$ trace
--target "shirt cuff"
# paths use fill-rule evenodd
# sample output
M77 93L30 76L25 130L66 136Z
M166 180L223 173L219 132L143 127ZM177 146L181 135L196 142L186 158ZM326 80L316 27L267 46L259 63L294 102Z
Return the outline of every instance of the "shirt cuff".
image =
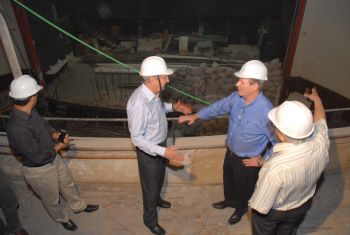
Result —
M158 146L156 150L157 155L162 156L164 157L166 150L166 148L161 146Z
M205 113L204 115L203 109L198 112L196 114L198 118L203 120L207 118L205 118Z
M174 110L173 111L173 107L172 103L165 103L164 101L163 105L165 112L173 112Z

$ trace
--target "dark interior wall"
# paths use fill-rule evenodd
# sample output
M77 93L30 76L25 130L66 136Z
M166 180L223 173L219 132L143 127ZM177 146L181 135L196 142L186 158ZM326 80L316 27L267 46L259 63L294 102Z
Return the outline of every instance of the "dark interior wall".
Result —
M71 52L72 50L71 42L69 38L31 14L27 13L28 20L30 25L30 28L35 45L40 61L42 70L44 73L48 70L50 65L52 65L56 63L58 59L63 59L65 55ZM64 11L66 12L61 11L58 15L58 19L56 22L54 15L52 7L56 1L37 1L27 1L26 5L39 14L45 18L63 28L69 32L72 32L73 28L69 17L70 11Z
M170 34L190 33L197 33L200 25L204 27L204 34L211 34L226 35L229 43L257 44L259 40L259 29L264 25L268 28L268 32L260 43L261 60L268 60L278 57L283 61L284 52L286 47L293 10L295 0L206 0L131 0L125 1L95 0L75 1L68 0L24 1L31 8L49 20L54 21L52 6L55 5L58 21L54 23L77 36L80 32L76 25L77 21L84 20L93 27L104 32L110 32L110 25L120 25L120 34L126 37L138 35L138 27L141 23L143 27L143 36L147 36L152 33L168 30ZM72 50L71 40L32 15L27 13L33 38L42 64L42 68L44 72L53 64Z
M178 32L197 32L200 20L205 28L207 34L219 33L223 34L229 32L228 28L244 29L248 31L252 29L256 31L263 22L265 18L281 19L283 14L282 7L282 0L209 0L205 1L201 0L142 0L112 1L90 0L91 1L86 1L88 4L81 5L81 1L72 1L71 8L72 15L90 18L99 18L107 22L121 22L121 23L140 20L149 21L153 21L160 26L160 31L162 28L172 29Z
M128 36L134 36L138 34L138 25L142 24L143 32L143 36L147 36L151 33L167 30L172 34L186 33L189 34L197 33L200 25L204 27L204 34L210 34L227 35L229 43L257 44L259 41L259 29L264 26L268 31L264 36L260 43L262 59L269 60L277 57L283 60L285 50L288 40L289 32L295 1L285 0L181 0L174 1L172 0L146 0L112 1L91 0L82 8L80 1L73 1L71 9L72 15L88 19L90 24L100 28L106 27L105 30L109 30L108 25L113 24L120 26L120 34Z
M199 0L139 0L117 1L100 0L72 1L63 0L61 1L55 1L59 4L69 5L70 10L74 15L95 16L107 17L128 18L193 18L219 16L266 16L281 15L281 9L282 3L288 0L205 0L207 1Z

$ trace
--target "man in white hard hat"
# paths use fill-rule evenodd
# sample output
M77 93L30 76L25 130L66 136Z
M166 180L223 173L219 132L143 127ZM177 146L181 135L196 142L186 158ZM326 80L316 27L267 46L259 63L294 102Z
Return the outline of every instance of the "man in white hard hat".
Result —
M212 204L215 209L224 209L228 207L236 208L234 212L229 218L228 223L232 225L238 223L247 211L248 207L248 201L252 194L257 180L260 164L268 155L267 147L271 141L273 145L276 142L271 131L268 127L269 121L267 115L273 106L270 101L263 95L262 90L263 82L267 80L267 67L260 61L256 60L252 60L245 63L240 70L234 73L239 79L236 85L237 91L226 97L200 110L198 113L186 116L182 116L178 119L180 123L187 122L190 124L194 123L197 119L207 120L229 113L230 117L228 131L226 141L227 151L225 156L223 170L224 200Z
M163 208L170 208L171 204L161 198L160 194L164 180L165 172L166 159L178 161L183 160L183 155L178 151L176 146L166 147L166 143L168 126L165 112L177 111L188 115L192 112L192 108L188 105L178 102L174 104L168 103L164 103L160 100L159 95L169 81L169 76L174 73L172 69L168 69L165 62L161 57L156 56L152 56L143 60L139 74L143 77L144 81L133 93L128 100L127 107L128 124L132 142L136 147L139 172L142 190L144 211L143 217L144 223L150 230L153 234L165 234L165 230L158 224L157 211L157 206Z
M38 92L43 88L37 84L35 79L28 75L22 75L11 82L9 95L13 100L13 107L6 127L9 143L15 154L21 156L24 176L27 182L40 198L44 206L54 221L62 224L65 229L72 231L77 229L76 224L69 218L68 213L60 204L60 192L70 207L75 213L86 212L92 212L98 210L98 205L87 205L80 197L75 184L71 175L61 158L58 152L68 147L69 141L68 135L59 143L59 133L49 126L48 122L42 118L35 108L37 102Z
M315 88L311 92L304 95L314 103L314 116L312 116L311 111L303 104L297 101L286 101L269 112L268 116L275 127L275 134L281 143L276 144L273 148L273 154L264 164L259 174L259 178L253 195L249 202L249 204L252 209L252 218L253 234L269 235L270 234L296 234L297 229L311 205L311 201L316 189L317 182L329 161L328 151L329 147L328 130L326 122L324 109L320 98Z

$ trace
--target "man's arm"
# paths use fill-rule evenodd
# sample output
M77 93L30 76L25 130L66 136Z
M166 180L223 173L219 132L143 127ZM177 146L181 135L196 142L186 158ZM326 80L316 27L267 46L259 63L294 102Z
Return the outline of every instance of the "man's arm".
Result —
M192 106L188 104L183 103L179 101L178 101L172 105L173 112L174 111L180 112L186 115L191 114L192 112Z
M35 138L33 134L28 128L24 128L20 126L19 125L18 129L14 131L9 129L7 131L9 141L11 148L13 148L17 155L18 154L24 156L31 164L36 165L41 164L43 159L49 159L53 153L49 152L43 152L41 146L39 146L38 142Z
M178 122L181 123L188 122L189 125L193 124L197 119L208 120L215 117L223 115L227 113L231 110L233 104L237 98L238 97L236 92L232 93L232 94L217 101L207 107L202 108L198 113L186 116L180 116Z
M304 95L306 97L314 103L314 122L316 122L321 119L326 119L326 117L322 101L319 96L316 88L312 88L311 94L306 91Z

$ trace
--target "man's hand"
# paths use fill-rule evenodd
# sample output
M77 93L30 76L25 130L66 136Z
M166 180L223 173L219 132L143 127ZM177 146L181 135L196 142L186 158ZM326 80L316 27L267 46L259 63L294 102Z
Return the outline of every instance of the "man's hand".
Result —
M245 166L248 167L261 167L263 165L264 161L264 159L260 156L256 157L247 159L243 159L242 161Z
M56 152L58 152L64 149L68 148L68 147L70 140L69 136L67 133L62 144L60 141L57 145L55 145L54 149L55 147Z
M315 87L313 88L312 89L310 93L308 88L307 90L306 88L304 95L307 98L313 102L315 102L320 101L320 97L319 96L316 88Z
M182 154L177 151L178 149L178 147L176 146L169 146L171 147L167 147L165 153L164 157L172 161L183 161L184 158Z
M188 104L182 103L179 101L178 101L174 104L173 105L173 110L178 112L182 112L182 113L187 115L192 113L192 106Z
M312 88L311 94L307 91L306 90L304 96L306 97L314 103L314 113L313 118L314 116L314 122L316 122L321 119L327 120L326 119L326 117L323 105L320 97L319 96L316 88Z
M193 115L188 115L180 116L178 120L178 121L180 124L186 122L188 122L189 125L192 125L198 118L199 117L195 114L191 114Z

